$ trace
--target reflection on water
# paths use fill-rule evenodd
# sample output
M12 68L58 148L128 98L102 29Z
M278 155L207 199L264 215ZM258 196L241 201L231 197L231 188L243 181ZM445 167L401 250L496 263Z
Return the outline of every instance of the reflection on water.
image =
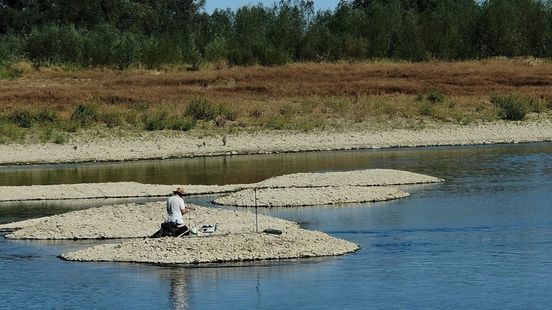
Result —
M178 310L185 310L189 309L188 303L188 299L186 271L185 269L174 268L171 270L170 287L169 298L171 309Z
M331 171L374 168L401 169L420 173L437 174L442 177L470 177L484 175L491 177L498 175L517 175L522 168L527 173L532 173L543 168L543 156L549 159L552 155L552 144L530 144L530 145L436 148L326 152L297 153L283 154L182 159L93 164L36 166L18 167L0 167L0 185L23 185L56 184L133 181L142 183L159 184L214 184L253 183L272 176L298 172Z
M552 301L552 190L552 144L399 150L317 153L144 162L95 166L64 166L57 168L2 168L0 174L6 184L36 182L43 178L54 183L66 180L93 182L104 181L138 181L148 183L233 183L252 182L277 174L305 171L343 170L369 168L394 168L429 174L447 179L443 184L404 187L413 197L392 202L318 207L262 209L263 213L296 221L306 228L320 230L361 245L361 251L347 256L291 261L276 261L184 267L166 267L126 264L88 264L64 262L55 257L60 253L88 246L97 242L46 242L5 240L0 235L0 308L80 308L161 309L338 309L515 308L548 308ZM54 213L85 206L53 204L0 205L0 222L15 218ZM211 197L193 197L188 202L210 205Z

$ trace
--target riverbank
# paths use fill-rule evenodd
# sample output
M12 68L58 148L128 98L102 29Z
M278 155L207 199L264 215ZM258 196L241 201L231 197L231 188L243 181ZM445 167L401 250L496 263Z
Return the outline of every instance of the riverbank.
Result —
M91 162L120 161L230 155L337 150L435 146L538 142L552 141L552 122L546 119L523 122L505 122L481 123L466 125L433 125L421 126L417 129L374 129L324 130L307 132L279 131L246 132L217 136L199 136L191 134L175 132L147 132L132 136L113 136L97 137L93 132L73 138L66 144L47 143L43 144L14 144L0 145L0 165Z

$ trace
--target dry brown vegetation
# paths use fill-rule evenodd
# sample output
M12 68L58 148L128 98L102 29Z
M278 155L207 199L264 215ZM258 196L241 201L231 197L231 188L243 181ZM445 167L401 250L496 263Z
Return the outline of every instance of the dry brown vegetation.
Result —
M6 118L15 111L50 109L61 119L69 119L77 105L88 104L98 109L100 124L105 114L116 118L115 126L131 125L137 128L145 116L163 112L180 116L192 100L200 98L220 107L225 111L223 118L211 123L234 127L264 126L275 129L297 127L306 129L338 123L343 124L367 121L387 121L430 118L437 120L462 123L479 119L490 120L497 116L489 96L500 94L520 94L534 99L538 104L537 113L549 109L552 101L552 64L537 60L492 60L461 62L411 63L380 63L294 64L277 67L238 67L220 70L206 70L197 72L167 71L64 70L50 67L28 73L17 79L0 81L0 115ZM432 93L444 97L433 100L427 96Z

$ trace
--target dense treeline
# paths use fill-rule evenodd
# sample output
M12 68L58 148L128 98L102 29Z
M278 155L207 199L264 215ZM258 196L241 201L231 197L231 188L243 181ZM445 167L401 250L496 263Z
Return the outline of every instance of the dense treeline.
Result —
M197 68L204 62L244 65L258 64L271 65L297 61L332 61L342 59L388 58L410 60L442 59L453 60L498 56L521 56L552 57L552 0L488 0L483 2L474 0L365 0L343 1L332 11L315 11L312 1L298 1L284 0L271 7L259 5L242 7L234 11L220 9L208 15L203 9L205 1L187 0L0 0L0 63L25 58L38 65L46 63L63 63L86 67L103 66L122 68L137 66L156 68L166 65L184 64Z

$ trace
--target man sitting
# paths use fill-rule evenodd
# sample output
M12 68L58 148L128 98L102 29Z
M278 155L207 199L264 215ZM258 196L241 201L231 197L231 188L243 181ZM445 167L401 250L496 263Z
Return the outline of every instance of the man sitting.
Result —
M173 196L169 197L166 204L166 208L168 215L168 220L161 225L161 229L152 236L153 237L177 236L188 235L189 231L188 227L184 224L183 215L189 212L189 211L182 197L185 195L183 188L178 188L173 192Z
M183 189L179 187L174 191L172 196L168 198L166 205L168 216L168 222L171 228L176 228L175 235L177 236L189 233L188 228L184 223L183 218L184 213L185 214L189 212L184 201L182 197L183 197L185 193Z

